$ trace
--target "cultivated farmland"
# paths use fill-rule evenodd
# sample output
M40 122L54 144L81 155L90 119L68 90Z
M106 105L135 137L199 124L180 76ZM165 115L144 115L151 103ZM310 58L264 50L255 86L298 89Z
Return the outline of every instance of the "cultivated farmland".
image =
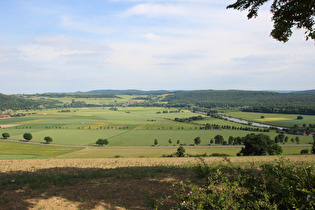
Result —
M201 146L209 145L210 139L218 135L222 135L226 140L231 136L236 137L238 136L243 137L252 131L223 129L211 130L201 130L199 129L207 123L240 127L251 127L248 126L214 118L207 117L203 120L187 123L176 122L173 118L186 118L194 116L202 115L185 110L158 108L150 108L138 107L134 108L128 107L119 107L117 111L113 111L108 108L84 108L72 109L68 112L63 112L59 109L53 110L46 110L46 115L35 115L35 114L19 117L0 119L1 131L10 133L10 139L22 140L25 132L33 134L32 142L44 142L44 137L49 136L53 138L53 144L72 145L94 145L98 138L109 139L109 146L151 146L156 138L158 141L158 146L176 146L178 140L183 144L189 145L194 143L193 139L200 135L201 139ZM307 136L299 136L301 145L312 141L312 138ZM273 139L277 134L274 131L267 134ZM273 119L277 117L281 120L283 116L277 116L273 115ZM39 111L35 110L28 113L35 113ZM295 138L295 135L290 135L290 138ZM171 138L172 144L168 143Z

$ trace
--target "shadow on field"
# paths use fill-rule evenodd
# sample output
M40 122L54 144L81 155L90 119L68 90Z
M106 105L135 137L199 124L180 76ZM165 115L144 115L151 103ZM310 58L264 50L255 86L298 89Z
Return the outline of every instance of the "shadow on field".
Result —
M55 209L70 208L89 209L98 208L113 209L117 208L138 209L151 209L156 205L155 201L171 194L175 189L172 185L174 181L184 180L191 177L192 173L188 169L172 166L156 166L152 167L127 167L111 169L89 168L61 167L42 169L31 171L15 171L0 173L0 181L1 185L0 194L0 209L15 209L44 208ZM167 203L163 208L168 209L172 203Z

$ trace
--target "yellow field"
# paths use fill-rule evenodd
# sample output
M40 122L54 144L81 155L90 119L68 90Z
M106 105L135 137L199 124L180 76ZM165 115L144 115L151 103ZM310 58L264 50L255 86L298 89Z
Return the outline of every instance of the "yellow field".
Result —
M0 160L0 172L27 171L36 171L42 169L53 168L57 167L72 168L96 168L107 169L112 168L141 166L145 167L162 166L184 166L191 165L195 164L199 162L199 158L115 158L79 159L56 159L52 158L50 159L35 159L31 160L27 159L21 160ZM228 159L233 163L248 163L253 162L274 161L280 158L276 156L254 156L246 157L229 157ZM292 161L315 161L315 155L308 155L302 156L286 156L285 159ZM208 157L203 159L210 164L216 162L224 162L224 158L220 157Z
M278 121L293 120L291 118L279 117L275 118L266 118L262 119L258 118L260 119L255 119L255 121L265 122L274 121Z

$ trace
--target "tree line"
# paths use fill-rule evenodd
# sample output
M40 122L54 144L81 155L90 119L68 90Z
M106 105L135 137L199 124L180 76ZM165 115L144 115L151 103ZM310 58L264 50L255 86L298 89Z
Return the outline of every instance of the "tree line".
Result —
M222 108L235 107L242 108L243 111L250 111L270 113L313 114L315 113L315 99L314 94L308 93L282 93L267 91L252 91L230 90L197 90L195 91L179 91L166 96L163 100L168 102L168 106L178 106L180 105L184 107L198 107L211 109L216 108Z

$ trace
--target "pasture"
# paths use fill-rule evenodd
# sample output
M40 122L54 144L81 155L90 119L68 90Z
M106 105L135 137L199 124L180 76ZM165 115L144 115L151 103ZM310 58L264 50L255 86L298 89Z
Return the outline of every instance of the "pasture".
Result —
M201 146L207 146L216 135L222 135L227 142L229 136L238 137L243 137L253 131L235 130L226 129L218 130L200 130L206 123L239 127L251 127L240 124L214 118L207 117L203 120L187 123L172 121L176 118L186 118L200 114L184 110L155 107L146 108L144 107L118 107L118 111L113 111L107 108L89 108L71 109L70 112L60 112L66 109L45 110L46 115L40 115L32 114L21 117L13 117L4 119L0 119L0 133L8 132L11 135L9 139L22 140L24 132L30 133L34 136L31 142L44 142L44 137L49 136L53 139L52 144L71 145L83 145L81 146L95 145L96 140L100 138L109 140L109 146L149 146L153 145L155 138L158 142L158 146L177 146L180 144L189 145L194 144L194 139L199 136L201 139ZM267 119L273 119L273 122L286 121L290 124L294 124L297 120L293 118L297 116L284 115L265 114L265 123L272 123ZM246 113L230 112L232 116L250 120L256 119L261 113ZM312 138L307 136L299 136L301 144L306 144L312 142ZM315 122L314 116L305 116L301 122ZM273 138L277 135L275 132L269 132L270 137ZM44 111L33 110L25 113L35 113ZM298 137L294 135L288 135L289 139ZM293 144L290 140L287 144Z
M315 122L315 116L313 115L309 115L289 114L283 114L263 113L242 112L235 112L231 111L233 112L224 113L228 116L246 120L249 121L261 123L271 125L283 127L292 127L295 125L301 126L304 124L308 125L309 124L314 124ZM301 116L304 118L298 121L297 116ZM265 116L262 120L261 116Z

